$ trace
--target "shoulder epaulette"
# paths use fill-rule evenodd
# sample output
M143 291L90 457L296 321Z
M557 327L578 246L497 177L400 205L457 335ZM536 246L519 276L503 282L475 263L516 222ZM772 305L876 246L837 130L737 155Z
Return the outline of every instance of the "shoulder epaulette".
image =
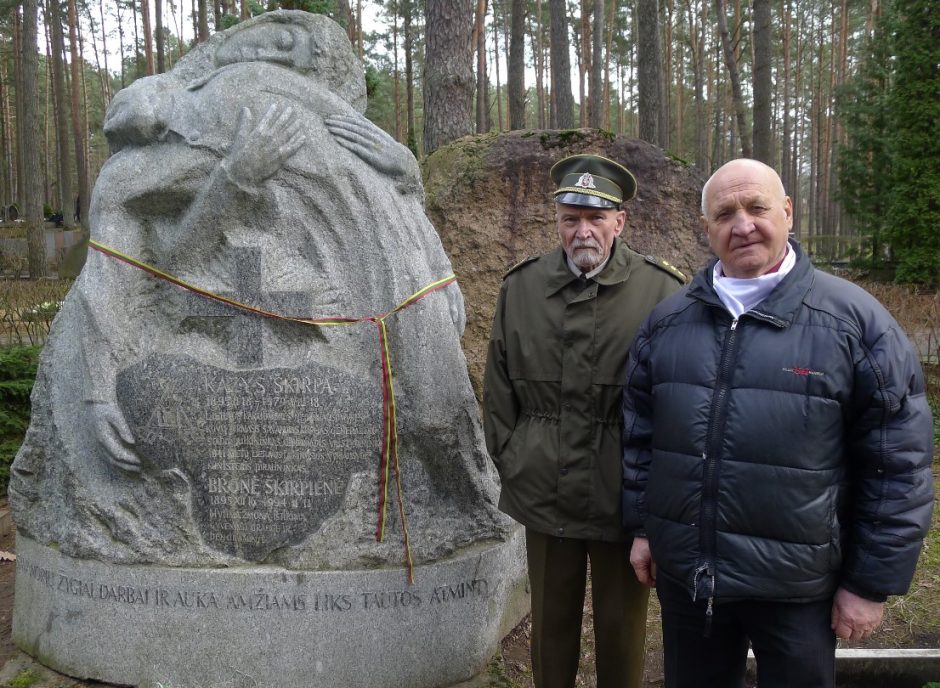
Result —
M656 267L666 272L683 283L687 282L687 276L677 268L665 260L658 259L650 255L643 256L647 262Z
M529 263L538 259L540 257L537 255L535 256L530 256L520 261L514 265L508 270L504 273L503 278L504 279L517 270L523 266Z

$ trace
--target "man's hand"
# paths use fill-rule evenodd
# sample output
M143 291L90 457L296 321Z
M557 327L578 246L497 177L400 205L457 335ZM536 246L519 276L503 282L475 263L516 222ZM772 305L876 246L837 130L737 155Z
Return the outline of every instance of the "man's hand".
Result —
M649 545L648 539L643 537L636 537L633 542L630 554L630 562L635 572L640 583L648 587L656 587L656 564L652 557Z
M884 603L867 600L841 587L836 591L833 602L831 626L838 638L849 640L862 640L870 636L881 624L883 615Z
M301 130L302 126L291 107L287 107L279 112L277 104L272 104L256 126L252 128L252 115L247 107L242 109L238 129L224 164L231 179L238 185L249 189L253 189L272 176L298 151L305 141L305 137Z

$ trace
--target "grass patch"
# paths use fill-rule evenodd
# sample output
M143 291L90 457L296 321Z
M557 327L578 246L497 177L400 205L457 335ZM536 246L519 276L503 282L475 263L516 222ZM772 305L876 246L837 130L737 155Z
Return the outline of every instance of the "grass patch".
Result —
M8 688L29 688L41 681L40 675L31 669L25 669L7 683Z
M487 688L522 688L520 684L513 680L508 671L503 657L501 652L497 652L496 656L492 659L488 667L487 674Z
M20 223L12 224L13 223L0 226L0 237L5 238L18 239L22 239L26 237L26 227L25 223Z

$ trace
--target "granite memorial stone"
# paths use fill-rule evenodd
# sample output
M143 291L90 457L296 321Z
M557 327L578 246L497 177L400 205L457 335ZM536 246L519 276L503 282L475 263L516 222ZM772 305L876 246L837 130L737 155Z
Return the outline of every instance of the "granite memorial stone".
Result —
M496 510L497 479L486 454L460 342L464 319L463 302L437 235L424 213L419 171L414 156L366 119L363 71L342 29L324 16L279 10L238 25L190 52L170 73L141 79L115 96L103 125L113 153L99 176L92 199L92 252L54 323L34 389L32 423L13 467L10 494L19 534L14 640L22 649L64 673L117 683L147 686L445 686L467 681L482 670L504 631L525 611L524 563L519 532ZM429 286L425 297L394 309Z

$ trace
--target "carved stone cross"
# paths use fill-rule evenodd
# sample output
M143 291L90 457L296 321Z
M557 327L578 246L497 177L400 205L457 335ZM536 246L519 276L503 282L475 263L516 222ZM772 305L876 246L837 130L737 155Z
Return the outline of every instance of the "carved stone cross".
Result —
M261 249L253 247L234 247L234 272L237 288L236 292L219 292L219 295L258 308L280 314L297 316L304 312L307 305L306 293L298 291L263 292L262 287ZM189 317L229 318L229 349L239 369L263 367L263 317L196 294L190 294L188 300L191 310Z

